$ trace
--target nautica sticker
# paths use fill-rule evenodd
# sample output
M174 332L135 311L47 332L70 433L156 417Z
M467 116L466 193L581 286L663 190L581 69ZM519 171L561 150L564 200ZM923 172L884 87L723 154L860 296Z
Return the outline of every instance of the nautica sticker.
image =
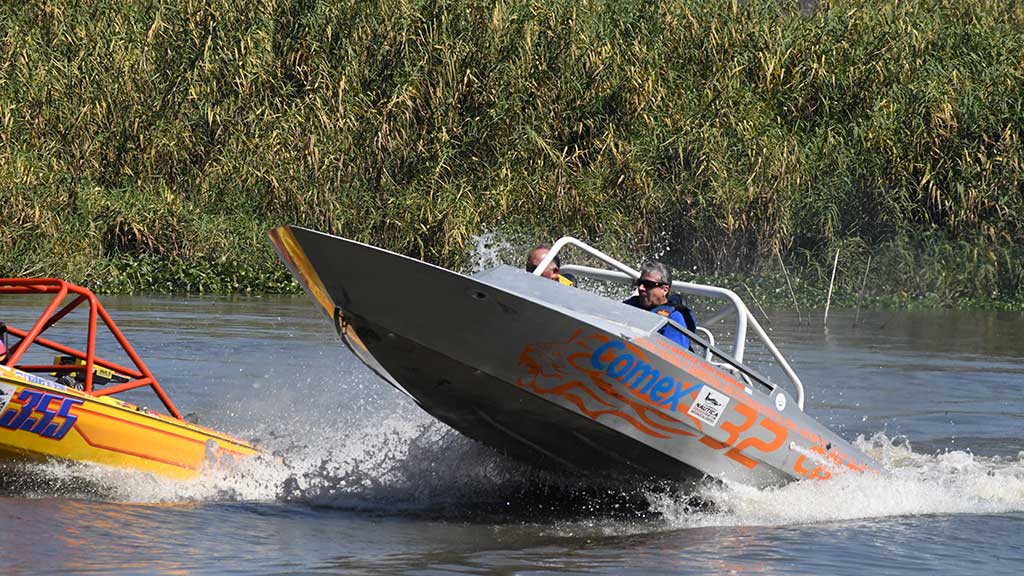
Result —
M710 425L715 426L731 400L730 397L705 385L702 387L695 400L688 411L689 415L693 416Z

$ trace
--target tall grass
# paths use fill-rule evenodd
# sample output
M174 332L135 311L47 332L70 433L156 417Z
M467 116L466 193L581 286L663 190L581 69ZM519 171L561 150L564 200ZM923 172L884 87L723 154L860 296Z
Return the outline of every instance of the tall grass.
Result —
M451 266L461 266L471 237L486 228L547 239L569 232L625 257L657 253L679 266L706 274L769 271L777 248L810 284L838 246L855 293L869 255L878 292L952 303L972 299L1022 297L1024 221L1021 136L1024 98L1024 10L1017 3L869 0L821 2L808 14L795 2L506 0L263 1L254 5L217 1L123 3L52 1L0 5L0 275L62 275L106 290L286 290L289 281L262 238L265 228L287 222L318 228Z

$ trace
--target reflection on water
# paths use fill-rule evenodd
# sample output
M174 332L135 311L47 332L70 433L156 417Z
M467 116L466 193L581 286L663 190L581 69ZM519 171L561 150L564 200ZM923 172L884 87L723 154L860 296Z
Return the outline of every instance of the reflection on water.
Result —
M892 474L761 490L709 483L693 494L681 494L667 486L601 486L584 477L562 477L512 462L442 426L357 363L340 345L328 322L303 298L187 298L122 297L105 299L106 306L183 412L192 412L204 424L259 441L276 454L231 473L214 473L193 482L170 482L137 473L69 463L6 465L0 470L0 560L12 574L62 571L116 573L460 572L753 573L860 573L867 568L886 573L1016 573L1024 564L1017 537L1024 522L1024 368L1019 349L1024 323L1021 313L997 312L831 312L828 327L798 323L795 314L777 313L765 325L808 387L807 411L884 462ZM4 303L1 320L25 328L39 313L23 299ZM715 502L714 508L694 507L694 496ZM152 397L130 400L154 406ZM777 380L777 368L763 370Z

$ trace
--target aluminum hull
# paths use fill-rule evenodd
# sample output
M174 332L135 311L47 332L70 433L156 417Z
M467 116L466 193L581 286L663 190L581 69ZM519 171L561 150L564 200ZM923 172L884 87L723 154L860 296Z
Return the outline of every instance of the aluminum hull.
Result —
M676 346L657 333L661 317L505 266L470 277L364 244L296 227L271 230L271 241L298 280L333 323L349 348L388 382L410 395L424 410L463 433L512 456L544 465L607 475L643 476L689 481L708 476L759 486L777 485L801 478L825 479L842 472L880 471L877 463L804 413L782 388L741 379L730 367L717 365Z

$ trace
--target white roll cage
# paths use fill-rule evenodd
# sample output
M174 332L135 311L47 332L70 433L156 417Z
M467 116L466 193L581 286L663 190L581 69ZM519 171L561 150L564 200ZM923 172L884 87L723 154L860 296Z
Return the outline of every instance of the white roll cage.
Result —
M702 323L707 326L722 320L731 315L735 315L734 339L731 357L742 364L745 349L747 328L752 327L755 334L772 355L797 390L797 406L803 411L805 394L803 384L784 357L736 293L721 287L677 281L673 281L672 287L680 292L691 295L711 298L724 301L726 305ZM532 274L540 276L553 261L563 247L571 245L611 266L613 270L574 265L561 266L561 270L576 275L618 283L627 284L639 278L640 272L593 247L573 237L565 236L556 241ZM712 347L714 342L710 332L704 326L697 329L708 335Z

